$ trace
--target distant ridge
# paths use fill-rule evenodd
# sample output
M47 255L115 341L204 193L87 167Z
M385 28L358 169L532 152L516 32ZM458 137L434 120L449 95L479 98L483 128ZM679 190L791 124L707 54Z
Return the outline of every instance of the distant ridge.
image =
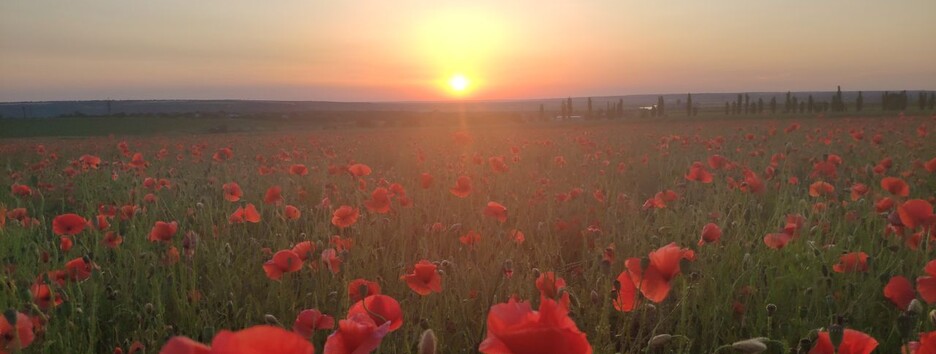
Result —
M190 100L180 99L134 100L47 101L27 102L0 102L0 118L36 118L79 115L98 116L104 115L169 114L208 112L221 112L233 114L281 113L320 111L338 112L347 111L387 111L448 112L462 110L482 112L486 111L525 112L538 111L540 103L549 111L558 111L562 98L446 101L355 102L246 100L235 99L225 100ZM630 108L655 104L660 94L641 94L618 96L591 96L595 108L604 108L607 102L616 103L621 100L625 106ZM692 93L693 103L702 107L721 107L726 102L736 100L738 93ZM782 102L786 92L747 92L752 101L762 98L766 101L773 97ZM815 91L811 92L792 92L801 100L812 94L815 100L829 100L835 91ZM686 100L686 93L662 94L667 105ZM882 91L863 91L866 103L879 103ZM844 100L851 103L857 96L857 91L843 91ZM573 97L573 106L584 107L588 97ZM907 91L913 98L918 91Z

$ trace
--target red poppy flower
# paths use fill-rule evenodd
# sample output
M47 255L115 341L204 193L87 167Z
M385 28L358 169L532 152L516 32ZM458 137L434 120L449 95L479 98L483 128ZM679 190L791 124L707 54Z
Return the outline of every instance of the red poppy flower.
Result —
M117 248L123 241L123 237L114 231L108 231L104 236L101 242L107 247L113 249Z
M568 310L552 299L543 299L540 303L539 311L533 311L529 303L520 303L511 299L507 303L497 304L491 307L487 320L487 335L485 339L479 346L478 350L483 353L539 354L543 353L592 354L592 348L588 342L585 334L578 329L574 321L568 317Z
M460 243L467 246L472 247L478 244L481 240L481 234L473 230L469 230L466 234L459 237Z
M66 236L61 236L60 239L60 248L63 252L67 252L73 247L74 243L72 239L70 237Z
M441 277L437 272L437 266L434 264L426 260L420 260L414 267L413 273L401 276L401 280L405 280L410 289L420 295L428 295L433 292L441 293L442 289L442 281Z
M893 177L886 177L881 180L881 188L887 191L893 195L904 197L908 197L910 192L909 185L905 181L899 178Z
M856 183L850 188L851 194L851 201L857 201L862 197L869 191L869 187L867 185L860 183Z
M566 283L564 279L555 275L555 272L543 272L535 281L536 288L538 289L542 297L553 299L557 299L559 295L559 290L560 290L566 287Z
M489 157L489 164L492 169L493 170L498 173L505 173L509 171L509 166L505 162L504 157L501 156Z
M302 259L293 250L281 250L274 254L272 259L263 264L263 268L268 278L275 280L280 279L284 273L295 272L301 270L303 263Z
M300 312L297 316L292 328L294 332L306 338L310 338L315 330L326 330L334 327L334 318L331 316L323 314L318 309L307 309Z
M832 195L835 190L834 186L826 182L818 181L811 184L809 188L809 195L812 197L818 197L822 195Z
M176 233L178 229L178 225L175 221L168 223L161 221L157 221L151 231L149 235L149 241L156 242L160 241L167 242L171 242L172 238Z
M718 225L713 223L708 223L703 227L698 245L701 246L707 243L719 242L722 232Z
M487 205L483 211L483 215L497 219L500 223L506 222L507 218L507 210L504 206L499 203L491 201Z
M685 175L685 179L704 183L712 183L713 179L713 175L707 171L701 162L697 161L692 164L689 170L689 172Z
M457 178L456 183L454 187L449 190L454 195L461 198L466 198L471 193L472 189L472 182L470 177L462 175Z
M0 316L0 352L4 353L11 352L18 352L22 349L27 347L34 341L35 337L33 331L33 322L28 316L20 312L16 312L14 325L9 322L7 316Z
M324 263L326 267L332 274L336 274L340 272L341 266L343 262L341 258L338 255L337 251L333 248L329 248L322 251L321 255L321 259L322 263Z
M253 204L247 204L247 207L239 207L235 212L230 215L229 220L231 224L248 222L255 223L259 223L261 219L261 216Z
M936 173L936 157L935 157L925 163L924 167L928 172L932 173Z
M79 215L69 213L71 214L65 214L55 217L52 224L54 234L62 236L72 236L81 232L87 225L88 221Z
M883 292L884 296L894 304L901 311L906 311L911 301L916 297L912 286L909 280L902 276L898 275L891 278L884 288Z
M270 205L271 204L277 204L283 201L281 194L282 190L281 186L275 185L268 188L268 189L265 193L264 200L264 204Z
M368 296L381 294L381 288L379 284L362 278L358 278L351 281L348 286L348 295L351 302L357 302Z
M420 185L423 189L427 189L431 187L434 178L431 174L427 173L422 173L420 176ZM936 159L933 160L936 161Z
M145 160L142 154L143 153L136 152L138 153L134 153L131 160L128 164L131 167L140 169L145 168L148 163Z
M48 285L41 283L35 283L30 288L30 293L32 297L32 301L42 310L47 310L53 307L61 305L64 302L61 295L53 293L51 289Z
M265 325L258 325L235 332L223 330L215 335L210 347L186 337L178 336L171 338L162 348L158 354L243 354L266 353L295 354L314 354L314 346L305 338L298 334L277 327Z
M301 214L300 210L296 207L291 205L286 205L284 209L284 216L286 220L296 220L300 218Z
M338 322L338 330L328 337L324 346L323 354L365 354L370 353L378 348L383 338L389 331L390 322L377 326L374 321L368 314L356 313L348 316L348 318Z
M359 216L359 211L356 209L346 205L343 205L334 211L333 215L331 220L332 224L340 228L346 228L356 223Z
M850 252L852 253L843 254L840 258L839 263L833 265L833 271L840 273L865 272L869 269L867 263L868 255L864 252Z
M773 249L783 249L792 238L792 236L786 233L768 233L763 239L765 244L769 247Z
M301 260L306 261L312 258L316 250L316 246L313 242L309 241L303 241L296 244L291 250L298 255Z
M224 199L231 202L236 202L240 200L242 196L243 192L239 186L236 182L224 183L222 187L224 194Z
M927 275L916 278L916 290L924 300L929 304L936 303L936 260L931 260L925 266L924 270Z
M720 169L724 168L729 165L729 160L721 155L716 154L709 157L707 160L708 165L713 169Z
M524 243L525 239L525 235L522 231L515 229L513 229L508 232L509 239L513 241L517 244L519 245Z
M33 193L32 189L28 185L13 184L11 187L11 191L14 196L22 198L30 197Z
M875 208L876 212L881 213L888 211L893 208L894 204L894 202L891 198L887 197L885 197L880 199L875 202Z
M919 346L915 352L911 352L914 354L936 354L936 331L930 331L932 332L921 333L919 340Z
M64 269L69 280L74 281L83 281L89 279L91 275L92 271L92 264L81 257L70 260L66 263Z
M369 200L365 201L365 207L369 210L376 213L380 214L384 214L389 212L391 203L388 190L382 187L378 187L373 191Z
M633 276L630 271L631 268L639 269L641 260L638 258L630 258L625 261L625 268L618 276L615 282L617 295L613 301L613 305L617 311L629 312L633 310L639 302L638 292L633 280Z
M362 300L357 302L348 309L348 317L357 313L365 314L371 317L375 323L380 323L389 322L390 324L388 331L392 332L403 326L403 315L399 302L392 297L385 295L377 294L379 295L371 295L366 297Z
M372 169L368 166L364 164L358 163L352 165L348 167L348 172L355 177L362 177L370 175L372 173Z
M626 261L625 265L634 284L646 298L656 303L660 303L667 297L671 287L670 283L680 272L680 263L683 259L694 260L694 252L690 250L679 248L674 242L649 253L648 257L650 261L646 269L641 269L641 263L639 259L633 258Z
M873 338L862 332L850 329L845 329L843 335L841 342L836 350L833 346L828 331L820 331L815 345L808 354L870 354L878 346L878 342Z
M308 174L308 169L305 165L301 164L294 164L289 167L289 173L293 175L295 175L304 176Z
M927 201L919 199L913 199L905 202L898 207L898 214L903 225L910 229L914 229L921 226L927 226L933 223L935 218L933 212L933 206Z

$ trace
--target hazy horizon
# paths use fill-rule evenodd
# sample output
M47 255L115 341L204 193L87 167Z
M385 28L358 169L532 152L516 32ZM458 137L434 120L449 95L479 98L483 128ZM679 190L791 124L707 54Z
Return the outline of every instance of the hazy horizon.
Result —
M140 3L111 0L72 2L10 0L0 6L0 101L212 99L359 102L478 100L508 100L694 92L703 93L811 91L833 91L838 84L845 90L932 90L936 79L936 22L927 17L936 12L935 1L909 0L889 2L721 1L716 4L687 1L656 3L613 1L556 4L521 1L506 4L489 1L467 4L424 1L315 3L304 1L285 1L274 4L243 1L210 1L191 3L180 0ZM453 91L448 82L459 73L467 79L467 89Z

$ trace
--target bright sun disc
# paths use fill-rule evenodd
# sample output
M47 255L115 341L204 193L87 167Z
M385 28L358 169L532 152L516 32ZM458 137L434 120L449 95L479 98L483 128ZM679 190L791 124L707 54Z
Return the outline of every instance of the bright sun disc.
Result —
M452 89L457 92L462 92L468 87L469 83L468 79L464 76L459 74L460 75L455 75L449 80L449 84Z

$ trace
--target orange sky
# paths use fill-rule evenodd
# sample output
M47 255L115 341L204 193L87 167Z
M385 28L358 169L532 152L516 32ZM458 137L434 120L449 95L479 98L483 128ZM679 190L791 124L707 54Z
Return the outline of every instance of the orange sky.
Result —
M833 90L837 84L847 90L900 89L933 89L936 82L935 0L870 1L769 1L723 0L545 2L541 1L322 1L172 0L150 1L100 0L93 1L5 0L0 4L0 101L79 99L255 99L360 101L529 98L657 93L811 90ZM455 73L466 76L468 89L456 95L447 84Z

